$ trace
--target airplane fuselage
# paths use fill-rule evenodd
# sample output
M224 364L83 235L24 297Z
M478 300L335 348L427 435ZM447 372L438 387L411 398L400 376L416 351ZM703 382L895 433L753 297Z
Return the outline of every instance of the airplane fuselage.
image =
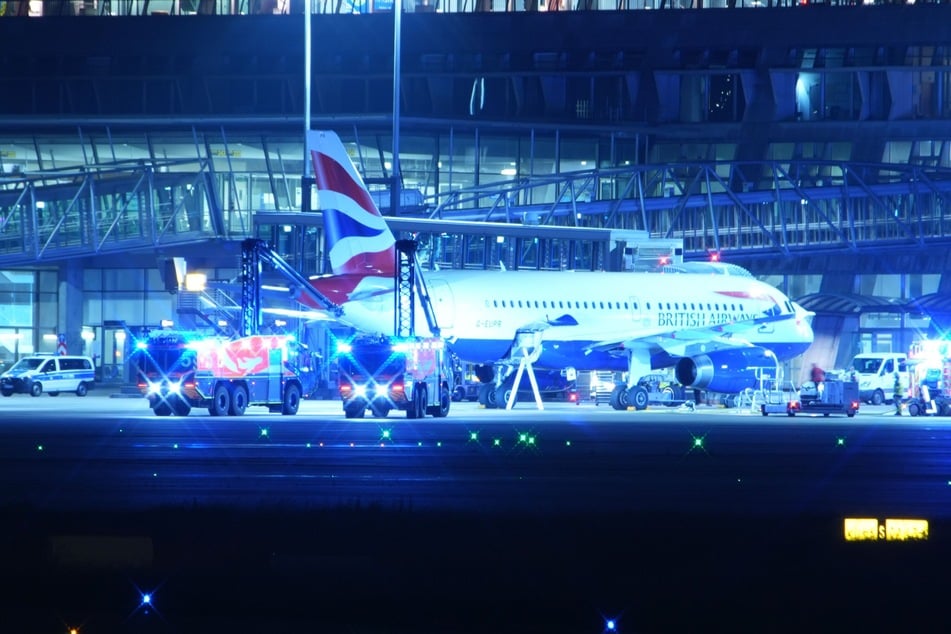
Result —
M752 278L717 274L500 271L447 270L424 273L440 333L462 360L474 363L493 363L508 354L518 330L536 330L542 332L543 352L535 365L553 369L572 367L581 370L627 370L627 360L615 350L600 350L597 342L632 339L642 342L664 338L664 346L655 346L650 358L652 367L670 366L677 357L706 353L710 347L711 330L739 322L764 321L742 334L742 341L771 350L780 361L803 353L812 342L812 331L802 311L774 287ZM391 333L394 325L393 279L386 277L366 277L358 281L342 304L345 320L362 331ZM421 307L416 306L416 334L430 335ZM738 336L725 331L723 337ZM683 342L676 341L679 332Z

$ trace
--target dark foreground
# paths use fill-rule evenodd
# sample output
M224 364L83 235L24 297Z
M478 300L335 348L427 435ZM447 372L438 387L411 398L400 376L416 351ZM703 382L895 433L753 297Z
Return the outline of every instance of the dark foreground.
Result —
M2 515L3 611L8 631L58 632L75 625L83 632L558 632L595 633L607 630L606 619L615 619L620 632L745 631L752 632L941 631L951 622L943 607L949 555L948 542L844 544L840 518L738 518L706 515L657 517L606 513L593 517L451 516L363 507L297 513L183 509L85 518L7 508ZM947 535L948 525L932 525L933 534ZM141 603L141 593L151 593L151 606Z
M0 619L4 632L220 632L385 634L547 632L581 634L620 632L925 632L951 630L945 603L947 569L951 559L951 428L941 421L858 418L794 420L659 412L626 419L592 408L497 414L460 408L449 421L389 422L395 436L381 440L381 422L346 423L332 407L290 421L272 418L156 420L128 404L60 399L22 402L47 409L25 412L5 401L0 424ZM928 541L851 543L844 541L843 517L922 517L930 521ZM525 445L525 429L538 443Z

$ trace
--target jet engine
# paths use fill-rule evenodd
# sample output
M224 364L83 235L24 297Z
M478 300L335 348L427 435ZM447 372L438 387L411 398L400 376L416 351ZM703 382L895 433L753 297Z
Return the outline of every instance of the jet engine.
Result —
M775 356L759 346L739 349L728 350L690 357L681 358L676 364L675 373L678 382L689 387L724 393L737 393L757 385L757 368L775 369L776 365Z

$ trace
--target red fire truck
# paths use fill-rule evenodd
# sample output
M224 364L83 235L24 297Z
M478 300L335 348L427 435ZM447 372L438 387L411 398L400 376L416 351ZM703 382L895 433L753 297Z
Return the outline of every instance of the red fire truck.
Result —
M398 338L365 336L338 343L335 361L338 367L338 388L346 418L363 418L368 409L376 417L384 417L393 409L405 410L407 418L421 418L428 414L438 417L448 416L451 404L453 373L442 340L437 338Z
M187 415L192 408L207 408L212 416L242 416L248 406L266 406L270 411L290 415L296 414L308 383L309 368L306 352L296 345L293 337L282 335L254 335L233 339L203 336L196 333L161 330L136 343L132 361L137 370L139 389L148 399L151 408L157 416Z

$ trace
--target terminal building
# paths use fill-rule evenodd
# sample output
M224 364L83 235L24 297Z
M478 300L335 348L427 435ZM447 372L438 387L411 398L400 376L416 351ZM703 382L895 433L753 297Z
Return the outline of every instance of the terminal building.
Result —
M886 5L745 3L591 2L464 0L405 3L395 29L392 1L104 0L49 2L0 2L0 361L7 366L28 353L67 350L95 357L102 381L125 381L129 332L212 317L201 307L237 280L240 241L251 236L267 239L305 276L325 272L322 224L304 155L304 129L332 129L342 137L395 232L420 238L426 262L443 267L625 270L713 258L742 266L815 312L816 343L804 361L837 368L856 352L904 350L920 336L941 336L951 320L951 274L947 274L951 211L951 9L947 4ZM184 286L186 273L200 273L213 290L193 291Z

